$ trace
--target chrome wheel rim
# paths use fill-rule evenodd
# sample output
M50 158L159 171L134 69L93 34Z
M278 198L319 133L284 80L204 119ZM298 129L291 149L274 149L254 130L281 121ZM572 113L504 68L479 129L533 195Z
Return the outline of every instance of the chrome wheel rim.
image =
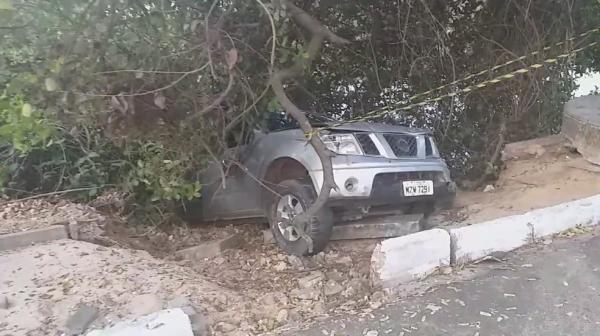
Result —
M285 240L292 242L299 240L301 238L296 228L292 224L293 218L304 211L302 204L298 198L290 194L281 196L277 204L276 214L277 228Z

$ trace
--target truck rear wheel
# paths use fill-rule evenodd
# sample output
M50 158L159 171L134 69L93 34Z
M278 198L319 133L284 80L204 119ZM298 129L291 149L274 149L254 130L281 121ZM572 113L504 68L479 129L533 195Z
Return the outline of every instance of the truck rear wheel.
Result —
M333 215L331 209L324 207L319 210L311 222L305 224L304 231L312 240L312 251L309 251L309 245L306 239L303 238L295 227L290 224L294 217L307 210L316 198L316 194L311 184L298 180L285 180L277 185L275 189L279 195L274 195L270 204L269 219L270 228L277 243L283 250L290 254L304 256L317 254L325 248L331 236L333 221Z

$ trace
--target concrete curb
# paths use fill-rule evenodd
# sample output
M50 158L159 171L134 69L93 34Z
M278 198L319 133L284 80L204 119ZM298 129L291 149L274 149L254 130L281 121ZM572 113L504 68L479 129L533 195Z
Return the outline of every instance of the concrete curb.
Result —
M64 225L55 225L44 228L8 234L0 235L0 251L11 250L23 247L30 246L31 244L45 242L62 239L68 239L69 235Z
M389 288L407 282L423 278L435 271L438 267L450 265L450 237L447 231L440 229L432 229L408 235L385 240L377 244L371 258L371 280L374 286L384 287Z
M371 259L371 278L374 285L387 288L413 281L430 274L441 266L461 264L476 260L496 252L507 252L523 246L543 237L550 236L578 226L591 226L600 225L600 194L594 196L535 210L519 215L504 217L469 226L446 230L434 229L383 241L376 246Z
M533 241L533 226L521 215L500 218L478 224L448 230L451 238L452 264L463 264L473 260L476 260L495 252L504 252L512 250L529 243Z
M524 214L505 217L465 227L449 230L451 237L453 254L452 259L455 264L460 264L479 259L495 252L505 252L513 250L541 238L559 233L579 225L591 226L600 224L600 195L586 198L549 207L533 210Z
M534 228L534 239L548 236L559 233L579 225L584 226L594 226L600 224L600 194L595 196L564 203L554 206L532 211L526 214Z

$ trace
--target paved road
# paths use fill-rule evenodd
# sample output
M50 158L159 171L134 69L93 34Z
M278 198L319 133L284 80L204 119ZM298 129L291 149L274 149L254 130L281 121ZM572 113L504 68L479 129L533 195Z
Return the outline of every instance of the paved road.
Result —
M489 263L476 266L481 272L475 278L443 286L424 295L410 297L376 312L374 318L360 320L354 316L346 318L324 321L307 331L293 333L297 335L342 335L370 335L414 336L453 335L457 336L532 335L600 335L600 233L596 232L573 238L556 240L548 245L541 245L510 254L504 262Z

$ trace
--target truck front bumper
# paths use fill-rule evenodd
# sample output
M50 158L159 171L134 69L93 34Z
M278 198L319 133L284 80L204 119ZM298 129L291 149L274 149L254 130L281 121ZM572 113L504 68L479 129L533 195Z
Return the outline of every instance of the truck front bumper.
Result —
M374 160L356 159L351 162L352 158L334 157L334 178L339 190L332 190L330 196L330 204L334 206L354 204L359 205L390 205L423 202L434 203L439 207L448 207L453 201L456 194L456 184L451 181L448 169L441 159L418 160L398 160L378 159ZM413 196L404 195L403 181L422 181L428 180L433 181L433 195ZM318 192L322 184L323 172L321 170L309 172Z

